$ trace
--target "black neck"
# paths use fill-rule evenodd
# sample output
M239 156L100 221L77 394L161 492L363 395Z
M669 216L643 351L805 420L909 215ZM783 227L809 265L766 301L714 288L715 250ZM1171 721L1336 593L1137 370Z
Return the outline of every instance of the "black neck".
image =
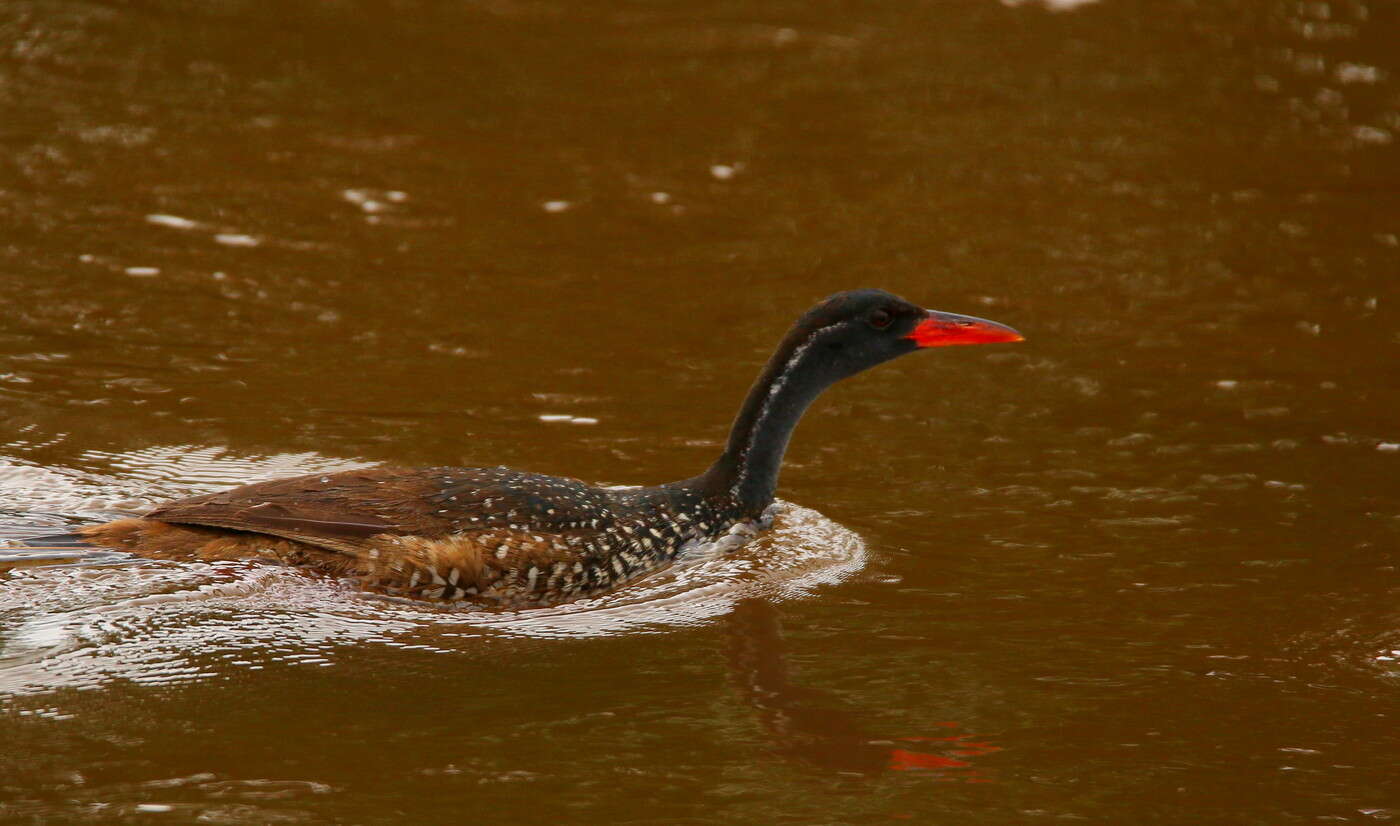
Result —
M820 358L814 358L809 338L790 335L777 350L753 385L732 426L725 451L703 477L716 492L728 495L745 515L756 516L772 501L785 451L795 426L811 402L841 375L825 375Z

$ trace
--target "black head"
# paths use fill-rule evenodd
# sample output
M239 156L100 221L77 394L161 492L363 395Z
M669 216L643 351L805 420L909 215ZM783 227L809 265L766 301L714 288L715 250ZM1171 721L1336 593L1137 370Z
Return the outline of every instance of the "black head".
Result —
M820 302L801 317L784 340L784 349L790 349L792 359L823 365L822 373L828 381L839 380L899 356L927 347L1022 340L1020 334L1005 325L978 318L924 309L886 291L875 289L860 289L835 294Z
M755 516L770 502L775 489L779 466L792 430L808 405L830 384L894 358L928 346L1021 340L1020 334L1006 326L972 317L926 310L889 293L874 289L862 289L832 295L805 313L789 331L754 384L735 421L724 453L697 482L726 493L743 512Z

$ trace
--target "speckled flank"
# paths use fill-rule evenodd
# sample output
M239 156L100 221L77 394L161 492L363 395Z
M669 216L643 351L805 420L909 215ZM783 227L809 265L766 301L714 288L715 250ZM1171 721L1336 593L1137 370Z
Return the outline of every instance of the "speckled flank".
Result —
M411 598L516 606L556 604L604 592L665 565L685 550L710 544L727 549L743 542L772 518L744 519L730 501L713 499L685 483L640 489L604 489L573 480L503 469L436 468L421 470L376 469L280 480L175 502L153 512L154 518L121 520L82 530L88 541L153 557L209 560L263 558L352 578L369 590ZM359 522L326 518L328 509L357 508ZM351 541L353 534L381 525L388 528ZM417 521L405 519L405 510L420 510Z
M692 547L719 542L727 537L751 537L759 523L738 520L732 507L710 501L697 492L673 487L626 490L592 488L574 480L497 470L477 471L494 486L528 487L531 493L505 512L477 516L452 508L442 509L452 516L453 533L440 540L382 534L371 538L372 554L388 562L372 567L361 576L365 586L387 593L421 599L482 601L512 606L553 604L602 593L664 565ZM488 508L498 502L476 490L442 495L440 501L479 501ZM443 478L444 492L459 482Z

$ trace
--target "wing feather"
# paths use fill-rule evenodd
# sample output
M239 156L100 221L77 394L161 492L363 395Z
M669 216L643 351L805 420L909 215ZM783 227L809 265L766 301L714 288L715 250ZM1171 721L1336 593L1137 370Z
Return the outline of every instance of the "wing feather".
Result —
M421 471L379 468L327 474L313 474L258 483L167 503L147 513L145 517L179 524L199 525L266 534L356 555L367 539L380 534L434 536L450 533L451 521L431 512L431 481Z
M550 533L571 531L612 515L605 492L572 479L532 475L504 469L450 468L420 469L378 468L308 475L257 483L167 503L144 515L148 518L179 524L198 525L271 535L361 557L373 537L386 535L437 538L504 528L516 524L525 530Z

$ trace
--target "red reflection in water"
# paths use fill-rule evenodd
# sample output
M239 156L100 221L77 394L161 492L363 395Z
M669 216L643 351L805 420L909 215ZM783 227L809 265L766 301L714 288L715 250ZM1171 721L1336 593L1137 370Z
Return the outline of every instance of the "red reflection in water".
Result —
M898 738L900 742L935 744L945 744L956 747L947 750L946 754L933 753L896 748L890 749L888 768L895 771L969 769L961 778L967 782L993 782L988 778L981 776L969 761L960 758L970 758L998 752L1001 748L982 741L972 740L973 734L963 734L943 737L926 737L922 736ZM957 723L939 723L946 727L957 727Z
M729 619L731 677L756 712L762 726L779 754L827 769L873 774L885 771L918 771L936 773L940 779L982 783L990 781L969 760L1002 750L970 734L881 738L870 735L860 723L859 715L842 707L840 701L824 692L795 685L788 680L783 639L775 607L756 599L739 604ZM945 729L959 729L961 724L945 720L932 725Z

